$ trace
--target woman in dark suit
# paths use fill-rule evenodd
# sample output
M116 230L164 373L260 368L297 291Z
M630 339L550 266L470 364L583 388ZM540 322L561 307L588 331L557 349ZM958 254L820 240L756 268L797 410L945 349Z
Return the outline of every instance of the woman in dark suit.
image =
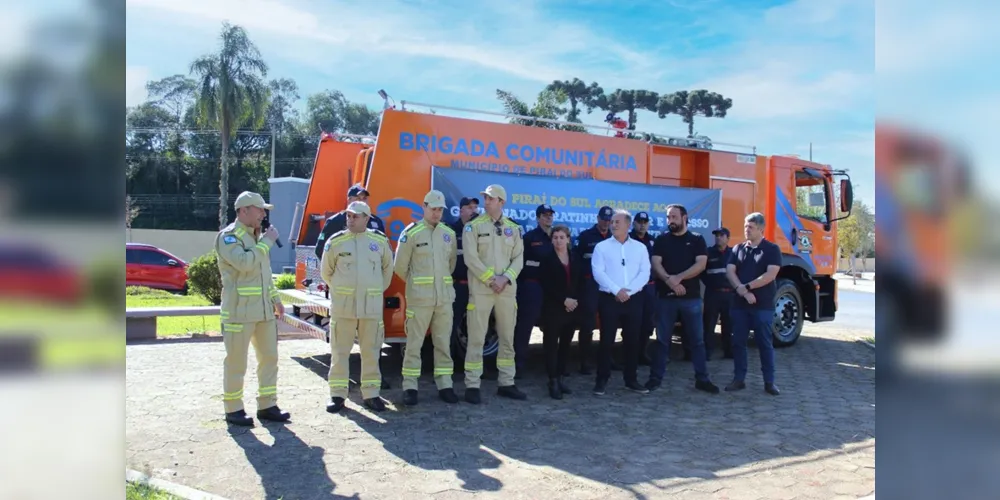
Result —
M562 399L562 395L572 393L563 380L570 346L577 324L577 316L578 296L581 284L582 262L576 253L570 251L570 231L568 227L560 225L552 228L551 239L555 251L549 253L541 263L541 269L543 296L542 325L546 366L549 378L549 393L553 399Z

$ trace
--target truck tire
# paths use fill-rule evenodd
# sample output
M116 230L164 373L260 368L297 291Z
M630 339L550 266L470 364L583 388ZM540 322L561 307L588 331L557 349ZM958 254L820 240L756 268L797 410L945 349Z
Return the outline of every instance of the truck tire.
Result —
M455 318L460 322L454 330L451 347L453 360L456 369L461 369L464 365L468 338L466 313L461 315L461 318ZM484 343L483 354L484 359L496 356L499 348L499 340L495 325L494 315L491 314Z
M797 286L793 281L786 279L779 279L776 284L777 288L773 327L773 343L775 347L786 347L795 344L800 337L804 324L804 310L802 298Z

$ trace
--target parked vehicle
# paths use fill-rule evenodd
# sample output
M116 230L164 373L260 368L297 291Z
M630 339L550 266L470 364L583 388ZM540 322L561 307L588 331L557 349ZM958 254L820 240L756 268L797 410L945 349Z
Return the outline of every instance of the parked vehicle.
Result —
M187 293L187 276L186 269L188 265L185 261L163 249L151 245L139 243L126 243L126 286L140 286L177 292Z
M85 279L77 267L62 260L40 246L19 244L0 243L0 299L47 301L66 304L79 302L85 297L87 288Z
M294 307L290 319L302 326L324 331L326 307L314 246L326 215L345 208L347 187L356 182L368 188L372 211L383 219L393 245L406 225L423 217L420 201L430 188L443 191L448 201L444 222L455 221L460 196L478 196L479 191L494 182L504 185L510 198L505 206L507 216L531 230L536 206L548 202L556 211L556 222L569 225L575 234L594 224L598 207L608 205L653 214L652 233L666 229L665 205L675 201L687 204L691 229L701 233L711 245L711 230L722 224L732 230L732 245L742 241L744 216L757 210L767 217L765 236L783 249L783 266L779 275L775 317L775 345L786 346L796 343L805 321L833 321L837 308L837 230L836 221L848 216L854 197L848 174L795 156L761 156L754 147L713 142L711 150L686 138L657 137L660 144L627 138L443 116L442 110L471 111L427 104L435 113L421 113L406 108L415 104L403 102L401 110L385 109L374 145L351 142L326 133L321 137L311 181L296 238L296 290L283 291L285 301ZM385 295L384 323L386 343L405 343L405 285L396 277ZM465 322L460 320L458 336L463 335ZM615 129L598 126L603 135ZM839 178L839 201L834 184Z

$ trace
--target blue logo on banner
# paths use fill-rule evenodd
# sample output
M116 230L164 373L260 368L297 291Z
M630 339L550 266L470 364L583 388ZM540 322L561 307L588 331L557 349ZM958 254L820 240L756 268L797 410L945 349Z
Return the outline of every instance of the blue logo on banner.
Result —
M388 238L392 241L396 242L408 223L423 219L423 207L419 204L405 199L395 198L384 202L376 207L376 215L383 220L385 224Z

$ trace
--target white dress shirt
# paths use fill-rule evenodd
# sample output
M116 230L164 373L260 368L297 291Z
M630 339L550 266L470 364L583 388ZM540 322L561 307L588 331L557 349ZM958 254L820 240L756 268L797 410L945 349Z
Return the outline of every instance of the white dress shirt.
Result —
M591 262L593 276L599 287L599 291L616 294L623 288L629 290L628 295L631 296L641 291L649 280L651 269L649 254L644 244L627 236L625 243L619 242L616 238L612 237L600 242L595 246Z

